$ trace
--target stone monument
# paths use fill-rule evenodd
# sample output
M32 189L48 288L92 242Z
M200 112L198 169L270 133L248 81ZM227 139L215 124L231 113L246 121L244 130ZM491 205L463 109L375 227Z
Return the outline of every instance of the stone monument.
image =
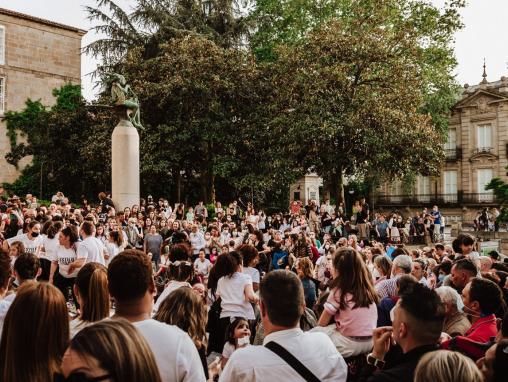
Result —
M139 204L140 198L140 183L139 176L140 172L139 157L139 137L137 129L143 129L140 120L140 111L138 99L122 75L114 73L107 75L105 81L106 85L110 87L112 103L116 113L120 119L112 134L112 198L117 210L121 211L126 207L131 207Z

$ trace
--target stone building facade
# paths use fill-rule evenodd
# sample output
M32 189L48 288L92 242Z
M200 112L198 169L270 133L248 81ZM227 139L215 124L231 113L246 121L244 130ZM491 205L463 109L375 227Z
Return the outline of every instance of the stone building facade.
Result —
M465 84L461 98L452 109L449 122L448 140L445 146L446 159L439 177L429 177L419 176L412 190L408 193L399 181L384 185L377 191L375 201L378 209L387 210L400 209L413 210L437 204L452 220L470 222L479 210L485 207L498 206L491 191L486 191L485 186L494 176L508 182L507 170L508 160L508 77L503 77L498 81L488 83L485 69L483 79L479 85L471 86Z
M17 111L23 109L27 98L34 100L40 99L44 105L50 105L55 102L51 90L67 83L79 84L81 80L81 38L87 31L0 8L0 119L7 110ZM0 121L0 183L14 181L19 174L19 170L5 162L5 154L10 151L10 143L6 133L5 122ZM27 159L20 166L26 165Z

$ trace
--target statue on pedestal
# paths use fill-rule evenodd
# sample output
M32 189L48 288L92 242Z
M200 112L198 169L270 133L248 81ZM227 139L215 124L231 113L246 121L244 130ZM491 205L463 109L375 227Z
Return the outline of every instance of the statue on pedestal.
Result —
M136 95L129 85L127 84L124 76L116 73L111 73L106 78L104 82L106 86L110 87L111 96L114 106L125 108L127 110L126 115L127 118L137 129L144 130L140 120L140 107L138 99Z
M103 83L111 93L112 105L120 119L112 134L111 141L111 154L112 196L114 204L118 209L122 210L126 207L131 207L139 204L140 196L140 172L139 149L139 138L138 129L143 129L140 119L140 110L138 98L131 88L126 82L125 77L116 73L111 73L106 76Z

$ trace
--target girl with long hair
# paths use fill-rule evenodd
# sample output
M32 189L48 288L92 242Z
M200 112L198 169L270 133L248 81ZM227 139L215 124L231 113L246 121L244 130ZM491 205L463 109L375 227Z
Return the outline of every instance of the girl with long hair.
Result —
M70 333L72 339L78 332L87 326L95 322L103 319L109 317L110 309L110 300L108 291L107 270L102 264L92 262L84 265L77 274L74 287L74 293L81 308L79 316L70 322Z
M73 295L72 289L79 270L78 265L79 265L77 251L79 244L78 242L79 238L78 232L75 226L68 226L61 231L59 237L59 243L53 256L51 259L52 261L50 272L49 282L54 284L62 293L65 297L69 295L69 289ZM75 301L76 301L74 294L73 296Z
M318 326L312 330L324 332L329 336L341 355L345 358L360 354L366 353L372 349L372 332L377 323L377 309L376 304L380 301L374 288L371 275L361 255L351 247L338 249L333 259L332 273L334 278L330 283L330 293L318 322ZM332 325L329 323L333 319Z
M50 284L27 281L18 290L15 298L9 309L5 318L0 345L0 380L7 382L44 382L53 381L54 375L59 372L62 358L69 340L69 322L68 313L64 297L57 288Z
M205 374L208 379L208 369L206 359L207 340L206 335L207 309L201 297L191 288L179 288L171 293L161 304L154 318L154 319L171 325L175 325L187 333L195 345L201 358Z

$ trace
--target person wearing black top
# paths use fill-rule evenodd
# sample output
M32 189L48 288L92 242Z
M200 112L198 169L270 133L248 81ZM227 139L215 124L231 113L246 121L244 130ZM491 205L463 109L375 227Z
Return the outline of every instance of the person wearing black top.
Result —
M416 284L408 294L403 294L394 309L393 326L387 326L374 329L373 334L373 350L367 357L367 363L360 373L359 382L413 382L414 371L420 359L424 354L438 349L438 343L442 331L445 314L445 309L437 293L420 284ZM400 354L394 354L397 350L392 344L392 337L399 347Z

